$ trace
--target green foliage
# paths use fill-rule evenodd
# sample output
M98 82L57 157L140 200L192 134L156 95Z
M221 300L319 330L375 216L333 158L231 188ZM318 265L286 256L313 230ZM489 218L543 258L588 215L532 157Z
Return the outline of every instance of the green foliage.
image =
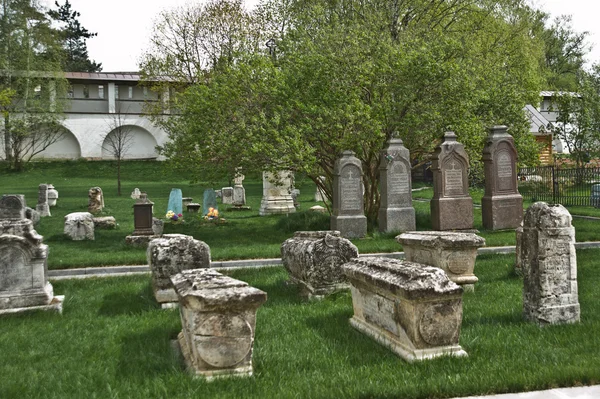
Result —
M312 211L302 211L300 212L293 213L279 219L275 226L277 229L286 233L293 233L297 231L305 231L330 230L330 218L329 214Z

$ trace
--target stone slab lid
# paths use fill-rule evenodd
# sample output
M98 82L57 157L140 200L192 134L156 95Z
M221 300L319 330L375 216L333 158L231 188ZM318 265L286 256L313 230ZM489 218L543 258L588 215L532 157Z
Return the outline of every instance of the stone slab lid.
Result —
M356 280L371 284L393 293L409 299L419 299L434 298L442 296L454 296L461 295L463 290L460 286L450 280L445 272L441 269L403 260L378 257L364 257L366 258L355 259L343 265L344 274L351 280Z
M297 238L314 238L316 239L323 238L328 235L336 237L340 237L341 234L340 231L334 230L323 230L319 231L298 231L294 233L294 237Z
M473 233L457 232L429 231L418 231L399 234L395 240L401 244L414 245L419 245L427 247L441 247L445 248L460 247L480 247L485 245L485 239Z
M209 309L226 307L241 308L249 308L258 307L267 300L267 293L249 285L245 282L224 275L213 269L191 269L182 271L182 272L171 277L171 281L179 297L185 301L193 300L199 304L201 308Z

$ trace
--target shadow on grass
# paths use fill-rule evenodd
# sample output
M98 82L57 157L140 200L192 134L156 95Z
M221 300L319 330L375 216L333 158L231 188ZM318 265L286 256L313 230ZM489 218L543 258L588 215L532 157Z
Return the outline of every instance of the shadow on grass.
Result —
M98 312L99 315L111 316L126 315L134 315L161 308L160 307L154 297L150 283L144 285L142 290L138 292L114 292L107 294L103 297L102 304Z

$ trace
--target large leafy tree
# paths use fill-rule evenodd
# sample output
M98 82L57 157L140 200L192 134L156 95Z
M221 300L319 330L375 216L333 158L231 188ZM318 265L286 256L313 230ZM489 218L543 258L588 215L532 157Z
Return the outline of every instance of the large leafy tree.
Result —
M47 11L49 16L60 24L60 38L65 54L64 63L63 67L65 71L76 72L100 72L103 64L90 60L87 48L86 40L97 36L97 33L92 33L82 26L78 19L81 14L73 10L70 2L66 0L62 6L57 0L55 3L56 9Z

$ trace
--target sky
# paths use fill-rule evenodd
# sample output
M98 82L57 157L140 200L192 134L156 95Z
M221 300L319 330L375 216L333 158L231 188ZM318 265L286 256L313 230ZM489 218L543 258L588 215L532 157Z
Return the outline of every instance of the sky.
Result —
M87 41L88 52L92 60L102 63L104 72L128 71L137 71L139 59L147 46L154 21L161 11L189 3L190 0L69 0L73 9L81 13L79 20L83 27L92 32L97 32L98 36ZM588 39L589 43L594 46L587 59L590 64L600 62L600 24L597 17L600 13L600 0L530 0L534 5L547 11L553 16L572 15L573 25L577 32L587 31L590 33ZM45 6L54 8L54 0L41 0ZM246 5L251 7L259 0L246 0ZM65 0L58 0L62 4Z

